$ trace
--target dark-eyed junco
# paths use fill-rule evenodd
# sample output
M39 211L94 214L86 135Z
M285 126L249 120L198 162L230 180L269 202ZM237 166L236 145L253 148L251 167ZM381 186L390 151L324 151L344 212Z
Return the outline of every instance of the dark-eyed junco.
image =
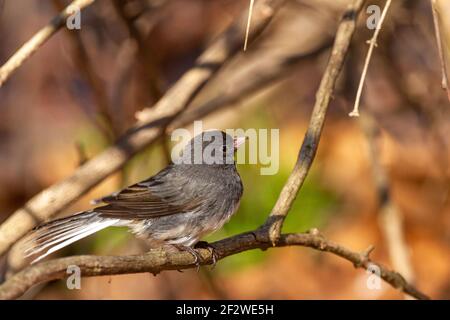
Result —
M32 231L26 255L35 257L35 262L72 243L110 226L126 226L136 235L154 244L170 244L187 250L194 254L197 263L198 258L192 248L202 237L222 227L237 210L243 191L242 183L234 162L234 153L246 138L233 138L220 130L204 131L192 139L185 147L181 157L151 178L130 186L100 200L105 205L67 217L51 221L39 226Z

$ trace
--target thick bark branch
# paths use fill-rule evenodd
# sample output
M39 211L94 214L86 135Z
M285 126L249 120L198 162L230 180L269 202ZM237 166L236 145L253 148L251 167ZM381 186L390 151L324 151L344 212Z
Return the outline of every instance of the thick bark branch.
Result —
M165 250L164 248L159 248L142 255L122 256L78 256L56 259L30 266L13 276L0 286L0 299L14 299L19 297L36 284L64 278L67 276L67 266L76 265L81 269L81 276L86 277L149 272L155 274L165 270L180 270L196 267L193 255L186 251ZM362 253L354 252L325 238L315 229L308 233L287 234L281 235L276 245L277 247L292 246L301 246L308 247L318 250L332 253L349 261L356 267L373 270L376 265L382 279L394 287L418 299L428 299L428 297L409 284L399 273L390 270L380 264L371 261L367 251ZM254 249L267 249L272 247L272 243L264 230L259 230L234 236L211 244L218 260L237 253ZM200 264L205 265L214 263L210 249L196 249L201 257Z

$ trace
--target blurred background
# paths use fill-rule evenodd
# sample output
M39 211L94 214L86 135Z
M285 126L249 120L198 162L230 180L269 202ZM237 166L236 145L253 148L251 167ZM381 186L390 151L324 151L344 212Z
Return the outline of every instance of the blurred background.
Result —
M285 223L283 232L302 232L316 227L330 239L359 252L374 244L373 259L399 271L432 298L450 299L450 237L449 172L450 112L447 94L441 87L441 71L430 2L426 0L394 1L388 14L369 68L361 106L362 118L349 118L367 49L366 42L374 33L365 26L368 15L363 13L329 110L317 157ZM70 175L79 165L102 151L135 122L135 113L152 105L195 61L208 44L248 7L249 0L131 0L127 1L98 1L81 12L81 31L61 29L20 68L0 90L0 223L35 194ZM240 52L226 64L188 108L196 108L223 96L268 70L287 57L295 57L288 66L280 67L270 82L204 119L204 128L274 128L280 130L280 168L277 175L260 176L259 165L238 165L245 191L239 211L223 229L206 240L211 241L257 228L269 214L296 160L314 102L317 88L329 55L329 48L347 0L291 0L283 7L263 34L245 52ZM219 262L214 270L203 266L200 271L164 272L157 276L145 274L82 278L82 290L68 290L62 280L33 289L26 297L41 299L402 299L403 295L383 282L378 290L367 289L368 273L335 256L300 247L265 250L254 250L229 257ZM2 64L26 41L69 2L61 0L31 1L1 1L0 22L0 60ZM127 165L64 211L63 215L90 208L89 201L155 174L167 164L165 149L170 142L170 136L140 152ZM143 252L143 245L124 229L110 228L62 250L61 256L81 254L122 255ZM450 43L450 8L442 0L439 10L442 19L444 44ZM385 1L367 1L383 8Z

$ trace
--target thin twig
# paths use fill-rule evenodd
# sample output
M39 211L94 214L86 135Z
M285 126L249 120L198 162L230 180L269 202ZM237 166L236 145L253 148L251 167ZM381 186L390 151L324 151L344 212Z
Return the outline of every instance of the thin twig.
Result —
M17 50L0 69L0 88L19 67L43 44L66 23L66 19L73 14L73 10L76 9L82 10L96 0L75 0L69 5L59 14L52 19L49 24L41 29L28 41Z
M442 76L441 85L444 90L446 90L449 101L450 99L450 89L448 86L448 80L447 69L446 56L445 54L440 25L440 19L438 10L436 0L431 0L432 11L433 17L434 27L436 38L439 56L441 67Z
M245 38L244 45L244 49L242 50L246 51L247 49L248 39L250 28L251 21L253 10L254 4L254 0L250 0L249 9L247 24Z
M165 250L168 248L158 248L141 255L123 256L78 256L56 259L39 263L28 267L10 278L0 286L0 299L14 299L19 297L36 284L66 278L68 266L75 265L79 267L83 277L137 273L147 272L157 274L165 270L182 270L196 267L194 256L190 253L185 251ZM283 234L277 243L276 247L293 246L300 246L309 247L320 251L329 252L350 261L356 268L373 269L375 265L380 272L379 276L386 282L398 289L418 299L429 299L427 295L421 292L407 282L399 273L390 270L378 263L372 262L369 256L372 246L369 251L355 252L350 250L343 246L328 240L315 229L309 233ZM242 252L254 249L267 249L273 246L265 231L258 231L245 233L222 240L211 244L218 260ZM209 249L198 249L201 265L208 265L213 263L213 258Z
M339 25L334 43L328 63L316 94L316 99L309 125L298 156L295 166L282 190L280 195L269 217L262 228L267 229L271 240L274 246L279 239L283 223L308 173L314 159L320 139L329 103L331 99L336 81L344 64L345 58L349 49L352 37L356 28L356 20L364 5L365 0L354 1L346 10Z
M381 16L373 35L373 37L368 41L369 45L369 49L366 58L358 88L353 110L349 114L349 116L354 117L359 116L359 107L362 91L364 84L368 68L372 54L374 49L377 45L377 39L381 29L384 20L390 6L393 0L387 0Z

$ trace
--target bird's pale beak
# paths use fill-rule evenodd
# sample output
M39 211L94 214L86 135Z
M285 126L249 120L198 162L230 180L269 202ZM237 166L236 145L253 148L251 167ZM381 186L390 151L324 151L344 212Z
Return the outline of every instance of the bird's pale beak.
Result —
M244 144L247 139L247 137L235 137L233 140L234 149L237 150L240 146Z

